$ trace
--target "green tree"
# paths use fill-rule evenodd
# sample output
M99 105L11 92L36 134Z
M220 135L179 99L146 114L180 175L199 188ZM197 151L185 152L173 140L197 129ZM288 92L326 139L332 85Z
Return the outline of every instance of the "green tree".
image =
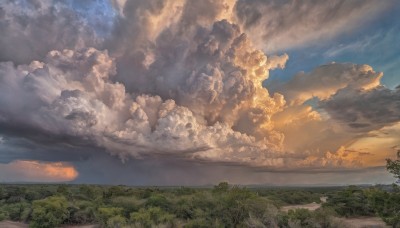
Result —
M118 216L122 216L123 212L123 208L115 207L102 207L98 209L98 213L97 216L98 220L102 225L107 226L107 224L111 218Z
M79 201L75 201L73 205L68 206L69 214L68 223L71 224L83 224L94 223L96 218L96 212L97 208L95 206L92 201L85 201L77 200Z
M94 200L98 198L101 198L102 195L101 190L94 186L85 185L81 185L79 188L79 194L78 194L80 199L90 200Z
M108 219L107 223L107 227L114 228L121 228L126 226L127 224L127 219L124 217L120 215L115 215L117 216L114 216Z
M264 226L269 227L277 227L278 223L278 219L277 221L279 211L270 201L264 198L256 197L258 198L254 197L247 200L246 201L246 208L249 210L250 220L257 223L257 221L263 224Z
M59 185L57 188L56 193L57 191L57 194L64 196L69 199L73 196L72 195L67 185L63 184L64 185Z
M49 187L47 186L41 186L40 188L35 191L38 193L38 197L34 199L43 199L45 198L53 195L53 192L49 190Z
M309 223L314 222L313 227L319 227L324 228L335 227L335 222L333 218L336 214L334 210L330 208L319 208L313 212L312 215L312 221Z
M294 222L298 221L300 223L301 227L309 227L310 220L312 216L312 214L308 209L300 208L299 209L291 210L288 211L288 213L289 221L293 221Z
M1 185L0 188L0 200L4 199L6 195L6 193L3 187Z
M110 206L115 207L123 208L123 213L125 217L129 217L130 213L131 213L138 210L141 206L143 204L144 200L139 200L134 197L120 196L116 197L115 197L110 200Z
M387 162L386 167L389 172L393 174L396 179L397 177L397 182L400 183L400 150L398 150L397 155L397 160L388 159L386 160Z
M184 227L187 228L204 228L213 227L213 224L211 222L204 218L196 218L198 219L191 220L186 223Z
M219 196L217 206L214 213L217 217L216 218L220 219L222 223L229 227L234 227L238 226L248 218L250 214L250 209L247 201L257 196L252 192L245 188L234 187L226 193Z
M130 216L131 222L140 224L142 226L147 228L148 227L152 227L153 225L166 224L172 224L174 220L175 216L171 214L170 214L158 207L152 207L145 209L146 208L142 208L137 212L132 212Z
M186 220L195 218L194 217L195 212L194 214L195 209L194 204L192 199L188 197L184 197L180 199L176 202L176 203L173 210L174 213L177 217Z
M7 211L1 207L0 208L0 221L1 221L5 220L9 218L8 215Z
M382 213L380 214L383 218L386 223L393 225L391 226L396 227L400 226L400 202L400 192L398 187L394 183L393 190L395 190L391 193L389 198L386 198L388 203L387 206L388 210L386 210ZM386 167L389 172L392 173L397 180L398 181L395 182L400 183L400 150L398 150L397 153L397 159L395 160L389 159L385 160L387 161Z
M56 227L63 223L63 221L67 219L69 215L68 210L68 202L65 197L61 196L53 196L42 200L33 201L32 208L32 214L31 218L30 227L35 228L51 228Z
M26 220L28 215L29 215L30 210L30 206L29 204L25 202L20 202L22 203L17 203L9 204L5 205L4 208L7 212L9 219L16 221L22 221Z
M365 191L358 187L355 186L351 186L343 190L337 192L329 197L325 205L334 209L339 215L348 217L357 216L368 216L376 214L374 210L371 206Z
M228 182L221 182L216 186L214 186L213 192L216 193L223 193L228 191L229 190L229 186Z
M157 195L150 196L147 200L145 204L148 207L159 207L163 209L164 210L168 210L170 203L165 196L160 194L155 194Z
M41 197L39 193L39 191L38 193L35 189L31 190L33 189L30 189L26 192L25 199L30 202L32 201L42 199L39 197Z
M25 200L26 189L25 187L17 186L9 186L7 190L7 195L5 196L6 202L7 203L16 203L21 202Z

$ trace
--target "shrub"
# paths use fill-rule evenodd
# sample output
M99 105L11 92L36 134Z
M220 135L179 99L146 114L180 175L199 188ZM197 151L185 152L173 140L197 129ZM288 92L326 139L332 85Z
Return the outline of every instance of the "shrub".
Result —
M123 210L122 208L114 207L101 207L103 208L99 208L98 211L97 215L98 221L99 222L103 225L107 225L108 220L113 217L118 216L122 216L123 212Z
M0 208L0 221L4 221L3 220L9 219L7 211L6 211L2 208Z
M160 208L158 207L152 207L145 209L146 208L141 208L138 212L134 212L130 214L130 219L132 223L138 223L143 226L146 227L150 227L153 225L166 224L164 223L171 224L175 221L174 220L175 216L166 212Z
M65 197L59 197L53 196L42 200L38 200L33 202L32 207L32 218L30 223L30 227L35 228L51 228L56 227L63 223L63 221L67 219L69 215L68 210L68 203Z
M127 225L127 219L124 217L120 215L115 215L117 216L114 216L108 219L107 224L106 222L106 227L115 228L121 228Z

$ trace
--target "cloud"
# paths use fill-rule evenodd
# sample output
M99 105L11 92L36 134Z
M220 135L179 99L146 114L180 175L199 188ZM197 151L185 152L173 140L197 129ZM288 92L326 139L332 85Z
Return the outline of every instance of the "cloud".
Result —
M89 18L84 17L74 7L51 1L28 4L26 8L21 8L22 3L2 3L3 15L7 20L6 36L0 39L0 49L4 55L0 64L0 134L7 138L6 143L0 146L6 149L5 161L26 156L35 160L46 160L54 150L54 156L64 159L70 155L75 163L80 157L75 155L91 147L90 156L106 151L124 160L177 159L192 162L238 165L273 170L283 170L289 167L299 170L361 166L357 156L349 155L341 146L355 135L345 134L321 113L303 102L315 96L326 102L341 89L372 90L378 86L381 75L366 65L342 64L331 64L323 66L308 74L300 73L274 93L262 86L270 71L279 68L283 69L289 58L288 54L268 56L253 43L253 22L243 26L244 15L239 10L244 1L142 1L112 1L116 14L108 35L100 34ZM351 3L336 4L339 15L358 12ZM333 10L326 5L316 5L315 12ZM362 3L360 9L370 9L372 3ZM297 138L295 132L310 132ZM12 148L21 154L11 157ZM289 7L289 11L294 9L282 3L275 7ZM306 2L292 4L305 4L305 8L312 6ZM37 149L26 150L31 145L36 145ZM254 7L262 3L256 2L248 6ZM12 40L11 35L18 35L18 39ZM47 42L42 36L50 37ZM327 102L326 110L331 113ZM333 135L335 141L329 144ZM275 38L269 37L273 44ZM261 7L256 10L268 10Z
M380 72L375 72L371 66L367 65L361 65L349 63L332 63L320 66L309 73L300 72L293 77L287 82L273 85L275 91L283 94L287 100L293 103L302 103L314 97L324 100L332 96L340 89L347 88L368 90L377 86L380 85L380 80L384 74Z
M114 60L105 52L91 48L77 51L67 50L50 52L42 63L35 61L28 65L20 65L15 67L10 63L2 63L0 67L1 90L4 94L0 99L0 123L10 131L18 131L19 126L29 127L33 135L41 134L61 139L76 138L92 146L104 148L112 154L117 155L123 159L152 157L161 155L176 156L189 159L242 164L252 166L275 167L283 167L291 162L294 167L302 167L302 157L293 158L291 154L279 153L282 137L279 132L268 126L271 122L266 116L278 112L285 103L278 94L271 98L256 77L260 66L253 62L250 55L245 63L242 59L233 66L249 67L248 74L237 73L238 83L249 80L247 84L240 84L236 86L249 86L248 95L239 96L244 89L238 90L223 86L214 99L220 103L216 106L200 93L190 99L198 99L197 106L209 106L209 110L231 118L221 118L215 122L208 120L207 114L197 110L190 102L182 106L172 99L163 100L159 95L132 95L126 92L123 85L110 79L116 75ZM237 96L238 101L232 100L239 110L232 118L230 113L218 109L232 97ZM254 53L256 58L260 57L259 52L238 52L238 55L245 55ZM261 56L261 61L267 64L266 57ZM220 83L224 85L223 76L220 74ZM208 85L200 80L196 85ZM228 81L230 86L235 85L233 81ZM69 140L72 145L77 144L73 140ZM259 85L251 84L258 80ZM211 78L219 76L214 74ZM29 139L35 140L34 136ZM183 88L194 88L190 86Z
M66 163L58 162L48 163L50 162L41 162L30 160L16 160L12 162L7 164L0 164L0 180L7 182L59 182L72 181L78 177L78 173L75 168L71 165Z
M7 0L0 3L0 16L1 20L0 29L2 32L0 39L0 61L12 61L18 64L31 62L33 60L41 60L50 51L55 49L57 50L67 48L81 48L87 46L99 46L103 38L96 35L96 31L94 26L89 26L88 21L77 12L66 4L61 1L53 1L49 0L43 1L24 1L22 0L12 1Z
M341 89L334 95L327 100L321 102L321 107L328 112L331 117L347 125L351 129L357 131L368 131L380 129L386 126L394 125L400 121L400 88L392 90L382 86L378 86L370 90L347 88Z
M163 100L158 96L140 95L135 98L126 93L122 84L114 83L109 80L115 73L115 66L106 51L102 52L91 48L76 52L69 50L50 52L46 58L46 63L33 61L30 65L22 65L15 67L10 63L2 63L0 70L1 90L4 94L0 100L2 106L0 110L1 124L12 130L17 130L19 126L31 127L33 135L36 132L47 135L54 135L63 138L67 137L80 139L105 148L121 157L130 156L151 156L158 153L179 155L188 152L188 157L198 156L207 159L221 161L248 162L245 155L236 158L234 153L240 150L261 154L266 152L257 147L266 148L262 144L258 146L254 137L234 131L226 124L218 122L208 126L198 121L192 111L186 107L179 106L172 100ZM227 159L217 152L224 148Z
M315 161L326 165L324 158L331 157L333 163L347 163L341 160L344 154L342 148L348 148L354 145L369 144L364 140L372 131L398 124L400 113L398 101L398 91L389 89L379 84L383 74L375 71L370 66L347 63L331 63L318 67L309 73L301 72L288 81L273 85L276 91L282 93L288 101L288 106L274 116L272 120L276 129L285 135L284 145L286 149L308 154L307 162ZM369 164L380 164L384 159L377 150L371 148L367 150L373 152L373 158L380 159L372 163L370 158L364 159ZM330 156L328 151L336 151L337 156ZM350 164L358 159L350 156ZM299 132L307 132L307 134L299 134ZM318 154L318 158L312 157Z
M358 167L360 166L362 161L360 159L361 155L357 153L352 153L352 151L347 151L344 147L340 147L337 151L333 153L329 151L326 152L323 157L319 156L314 156L312 155L303 160L303 163L307 165L307 166L316 167L327 167L325 168L334 167L332 168L339 167Z
M374 18L385 10L394 5L395 1L376 2L372 0L362 1L364 0L348 1L340 0L328 1L314 1L310 0L294 1L295 0L284 1L270 0L266 1L256 0L240 0L236 2L235 11L238 22L244 28L246 32L252 34L252 40L256 42L258 46L269 52L275 53L302 46L308 46L317 42L323 42L331 39L341 34L355 30L367 21Z

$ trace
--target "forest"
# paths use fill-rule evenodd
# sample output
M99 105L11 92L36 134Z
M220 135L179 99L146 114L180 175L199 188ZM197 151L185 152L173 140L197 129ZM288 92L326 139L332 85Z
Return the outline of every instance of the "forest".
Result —
M212 187L145 187L57 184L0 184L0 221L4 220L19 221L33 228L43 228L60 227L68 225L80 225L93 224L99 227L223 227L336 227L340 228L345 226L339 218L353 218L369 216L379 217L388 225L395 227L400 227L400 188L397 184L368 186L318 187L301 188L289 187L252 187L229 185L226 181ZM399 179L399 160L387 160L387 169ZM319 205L315 210L309 210L304 208L284 209L288 205L310 204Z

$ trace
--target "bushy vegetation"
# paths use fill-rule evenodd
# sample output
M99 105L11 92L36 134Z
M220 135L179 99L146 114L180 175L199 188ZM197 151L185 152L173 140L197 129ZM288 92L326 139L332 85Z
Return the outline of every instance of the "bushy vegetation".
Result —
M308 188L304 189L296 188L285 188L273 189L269 188L265 189L254 189L257 191L258 195L266 198L272 201L275 205L280 206L286 205L301 204L306 204L315 202L320 203L320 199L324 194L328 190L332 190L328 188L321 189L315 188Z
M343 190L331 193L326 203L322 205L326 208L332 208L338 215L347 217L368 216L380 216L385 222L394 227L400 227L400 188L396 185L391 186L377 186L363 189L355 186L351 186Z
M212 188L136 188L124 186L53 185L0 185L0 220L11 220L29 223L31 227L55 227L65 224L98 224L104 227L343 227L333 218L339 216L349 217L358 216L380 216L389 224L396 226L399 222L400 198L400 191L398 186L379 186L364 188L352 186L345 188L320 188L306 189L282 188L278 189L266 188L248 188L236 186L231 186L224 182ZM328 200L323 206L315 211L303 209L290 210L286 213L279 208L285 205L320 202L320 196L327 196Z

